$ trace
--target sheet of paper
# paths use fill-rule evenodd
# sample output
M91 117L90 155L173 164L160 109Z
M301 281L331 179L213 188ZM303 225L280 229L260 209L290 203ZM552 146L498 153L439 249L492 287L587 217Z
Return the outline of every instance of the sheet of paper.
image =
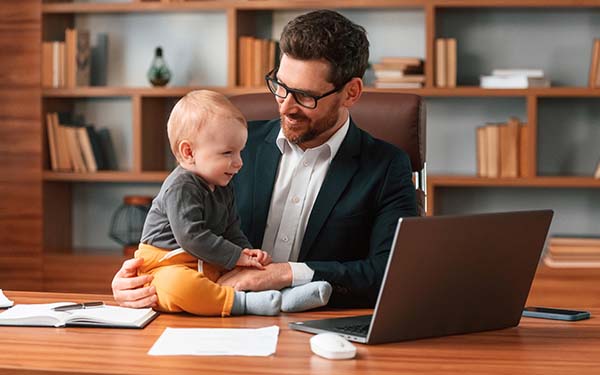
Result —
M209 356L226 356L230 355L243 356L267 356L275 354L279 331L278 325L255 329L231 329L209 328L166 328L147 354L152 355L186 355Z
M6 297L2 291L2 289L0 289L0 308L4 308L13 306L14 305L14 301L10 300Z

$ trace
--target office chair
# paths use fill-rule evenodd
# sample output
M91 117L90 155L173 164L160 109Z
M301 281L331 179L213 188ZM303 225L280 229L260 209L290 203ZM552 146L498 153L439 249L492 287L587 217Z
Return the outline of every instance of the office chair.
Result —
M424 216L426 212L426 189L425 136L426 125L425 116L425 107L423 99L419 95L399 93L363 92L361 98L350 110L351 117L358 126L375 137L381 139L402 149L409 155L411 161L415 184L417 189L417 206L419 215ZM239 108L248 121L259 120L268 120L279 117L277 102L272 93L253 93L234 96L230 98L233 104Z

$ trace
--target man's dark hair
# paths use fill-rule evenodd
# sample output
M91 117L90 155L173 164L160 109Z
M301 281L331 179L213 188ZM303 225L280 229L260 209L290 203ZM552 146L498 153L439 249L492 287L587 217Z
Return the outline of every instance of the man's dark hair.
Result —
M304 60L316 60L325 59L331 65L329 80L336 87L340 87L355 77L362 78L368 66L369 52L369 42L367 38L365 29L338 13L330 10L318 10L299 16L292 20L284 27L280 40L280 51L295 59Z

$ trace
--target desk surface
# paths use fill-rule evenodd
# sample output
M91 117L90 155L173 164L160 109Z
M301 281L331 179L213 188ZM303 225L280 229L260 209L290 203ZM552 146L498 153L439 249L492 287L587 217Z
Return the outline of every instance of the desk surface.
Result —
M370 310L328 310L268 317L201 318L187 315L163 314L143 330L90 328L0 327L0 373L5 374L145 374L209 374L232 373L255 374L316 374L333 373L340 374L363 373L393 374L406 373L436 373L463 374L467 373L508 374L524 373L531 374L598 374L600 367L600 271L566 271L538 272L528 303L568 307L586 308L592 312L592 319L573 323L527 318L523 318L519 327L488 332L373 346L357 344L358 352L356 359L343 361L330 361L311 354L309 346L310 334L289 330L287 325L290 321L370 313ZM147 355L148 350L166 327L188 328L193 327L237 327L256 328L278 324L281 328L276 355L269 357L153 357ZM6 295L17 303L42 303L62 300L75 301L98 300L111 301L111 297L103 295L23 292L4 291Z

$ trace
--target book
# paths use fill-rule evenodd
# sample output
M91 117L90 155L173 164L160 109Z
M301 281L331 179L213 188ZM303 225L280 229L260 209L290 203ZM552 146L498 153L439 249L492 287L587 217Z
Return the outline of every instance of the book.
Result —
M529 127L525 124L520 125L519 134L519 177L531 177L531 172L529 168Z
M502 75L498 76L492 75L480 77L480 87L484 88L505 89L520 89L532 87L550 87L550 81L546 78L529 77L522 75Z
M97 166L97 170L104 170L108 169L106 165L104 153L101 142L99 138L98 134L93 125L87 125L85 126L91 146L95 162Z
M413 66L418 67L422 66L423 62L422 58L416 57L403 57L387 56L381 58L381 63L386 64L399 64L409 66Z
M599 69L600 71L600 39L594 39L593 44L592 53L592 57L590 66L589 81L589 87L594 88L599 86L598 82L600 74Z
M500 128L500 178L515 178L519 176L519 137L520 133L519 128L520 127L519 120L515 118L510 118L508 123Z
M600 267L600 237L576 237L556 236L550 238L548 244L548 250L544 259L545 264L550 267L567 268L595 268Z
M457 42L455 38L446 38L446 63L445 65L446 69L446 73L447 87L453 88L456 87L457 81Z
M46 113L46 124L48 145L50 164L51 170L55 171L59 171L58 156L58 145L55 132L52 123L53 121L51 113Z
M476 130L476 149L477 175L480 177L487 177L487 132L485 126L479 126Z
M500 124L487 124L486 127L486 144L485 146L487 154L486 158L487 164L486 168L487 172L487 177L494 178L498 178L500 175Z
M435 82L437 87L447 87L447 45L446 40L442 38L436 39L435 52L435 72L436 70L435 78Z
M0 314L0 325L5 326L41 326L54 327L77 326L102 327L133 328L143 328L159 314L150 308L142 309L137 309L105 305L101 307L71 310L65 311L55 311L54 308L74 304L71 302L58 302L46 304L18 304Z
M118 165L113 141L109 131L107 128L102 128L97 130L98 139L101 146L104 158L103 160L104 164L104 170L118 170Z
M422 83L416 82L410 82L390 81L386 81L376 80L374 83L374 87L376 88L391 89L395 88L402 89L408 89L421 88L423 87Z
M491 75L494 76L524 76L534 78L544 78L544 73L543 69L493 69Z

